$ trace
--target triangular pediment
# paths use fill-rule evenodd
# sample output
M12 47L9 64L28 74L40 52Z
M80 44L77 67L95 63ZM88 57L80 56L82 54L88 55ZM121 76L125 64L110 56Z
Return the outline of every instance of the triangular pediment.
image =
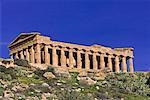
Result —
M17 37L17 38L10 43L9 47L13 45L14 44L19 43L19 42L24 40L28 38L28 37L32 37L33 35L33 37L37 35L39 33L22 33L18 36Z

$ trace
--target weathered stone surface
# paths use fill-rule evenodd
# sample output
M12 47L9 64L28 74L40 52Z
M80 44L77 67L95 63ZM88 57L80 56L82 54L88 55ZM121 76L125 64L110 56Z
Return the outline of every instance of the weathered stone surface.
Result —
M15 95L11 92L13 91L7 90L5 91L4 92L4 97L7 98L13 98L14 96Z
M48 79L52 79L55 78L55 74L54 76L52 72L47 72L43 74L44 77Z
M42 100L47 100L47 98L50 98L55 100L57 97L56 95L48 93L43 93L41 97L42 97Z
M49 67L48 66L47 64L40 64L30 63L31 66L37 68L39 68L41 70L45 70Z
M71 78L71 74L70 76L69 71L67 68L55 67L54 69L54 73L56 77L62 77L67 78Z
M78 77L79 83L81 85L92 85L96 84L96 81L95 81L88 77Z
M84 77L88 76L87 71L86 70L82 70L80 71L78 76L80 77Z
M95 72L93 79L96 80L104 80L107 75L111 74L111 72L110 68L105 68L99 71Z
M43 83L42 86L45 87L49 87L49 84L45 83Z

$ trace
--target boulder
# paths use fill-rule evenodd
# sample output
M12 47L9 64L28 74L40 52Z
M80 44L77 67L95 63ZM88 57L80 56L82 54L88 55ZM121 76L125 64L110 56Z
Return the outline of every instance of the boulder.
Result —
M41 70L46 70L48 67L48 65L44 64L39 64L35 63L37 64L33 63L30 63L31 66L35 68L37 68Z
M45 83L43 83L42 86L45 87L49 87L49 84Z
M44 77L48 79L52 79L55 78L55 75L52 74L52 72L47 72L43 74Z
M96 84L97 81L95 81L88 77L78 77L79 83L81 85L88 85L88 86Z
M13 87L12 88L11 90L15 92L21 92L27 89L29 86L25 84L21 84Z
M98 80L104 80L105 79L107 75L111 74L111 72L110 68L104 68L99 71L95 72L94 77L91 79Z
M69 71L67 68L63 67L55 67L54 70L54 75L57 77L70 78L71 78L71 74L70 76Z
M43 100L47 100L47 98L56 99L57 99L57 96L53 94L48 93L44 93L41 95L42 99Z
M15 95L11 92L13 91L7 90L5 91L4 92L4 97L7 98L13 98L14 96Z

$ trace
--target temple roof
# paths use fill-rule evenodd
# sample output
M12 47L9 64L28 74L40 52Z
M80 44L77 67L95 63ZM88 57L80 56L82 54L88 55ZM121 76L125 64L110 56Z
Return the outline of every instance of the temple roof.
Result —
M26 38L34 36L39 34L41 34L37 32L34 32L30 33L21 33L21 34L17 36L18 37L14 39L9 45L9 47L10 47L16 43L20 42L21 41L26 39Z

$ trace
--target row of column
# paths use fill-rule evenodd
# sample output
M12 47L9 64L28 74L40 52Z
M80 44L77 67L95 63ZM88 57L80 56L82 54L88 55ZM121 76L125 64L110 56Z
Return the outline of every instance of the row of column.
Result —
M40 44L37 44L35 48L37 49L34 49L34 46L26 47L28 48L23 48L22 50L18 51L15 53L9 56L11 56L11 59L27 59L25 60L32 62L30 63L35 63L36 60L37 63L41 63L41 55Z
M32 63L41 63L41 59L42 59L41 55L41 51L40 44L36 44L35 50L34 51L34 46L29 47L31 48L26 48L18 52L20 52L20 59L25 59L31 62ZM100 54L96 53L92 53L93 65L93 70L98 70L98 66L102 69L106 67L105 64L104 58L104 54L102 53ZM52 61L54 66L58 66L58 58L56 47L51 47L52 51ZM49 47L50 46L46 45L44 47L44 54L45 62L46 64L50 64L50 60L49 51L48 52ZM77 60L76 58L77 65L76 65L78 69L82 69L82 62L83 64L82 60L81 55L82 52L78 50L77 51ZM90 64L89 55L91 55L92 54L88 52L84 52L85 58L85 68L86 70L90 70ZM74 67L74 62L75 58L73 56L73 50L71 49L69 49L69 67L72 68ZM67 59L65 55L65 51L62 47L60 50L61 50L61 59L60 57L61 66L66 66L66 61ZM115 72L119 73L120 71L120 63L119 56L115 56ZM126 57L122 57L122 72L127 72L127 66ZM107 66L109 67L112 72L113 70L113 66L112 59L111 55L109 55L107 56L108 60ZM129 66L130 72L133 72L133 59L131 58L129 58ZM99 66L98 64L97 57L98 56L100 57ZM19 59L18 53L16 53L16 59ZM25 49L25 53L24 55L24 51ZM11 57L12 58L13 58L12 54Z
M100 66L101 69L105 68L104 54L100 54L100 55L96 53L91 54L93 55L93 70L98 70L98 66ZM54 66L58 66L58 56L56 52L56 47L52 47L52 51L53 63ZM69 67L72 67L70 68L74 67L74 62L75 58L73 56L73 50L71 49L69 49ZM78 69L82 69L82 60L81 55L82 51L81 53L78 49L77 52L77 67ZM60 57L61 62L61 66L66 66L66 60L65 51L62 47L60 50L61 50L61 59ZM90 70L90 66L89 55L91 53L86 52L84 53L85 55L85 69ZM115 56L115 72L119 73L120 71L120 63L119 56ZM122 57L122 72L127 72L127 63L126 59L127 59L126 57ZM109 70L113 71L112 59L111 55L108 55L108 61L107 65L108 64L107 66L111 69ZM133 59L131 58L129 58L129 66L130 72L133 72ZM46 56L49 55L48 52L48 48L47 46L45 47L46 49L45 55L47 60L46 62L48 65L50 60L49 57ZM98 65L97 56L101 57L100 58L100 62L99 64L101 65Z

